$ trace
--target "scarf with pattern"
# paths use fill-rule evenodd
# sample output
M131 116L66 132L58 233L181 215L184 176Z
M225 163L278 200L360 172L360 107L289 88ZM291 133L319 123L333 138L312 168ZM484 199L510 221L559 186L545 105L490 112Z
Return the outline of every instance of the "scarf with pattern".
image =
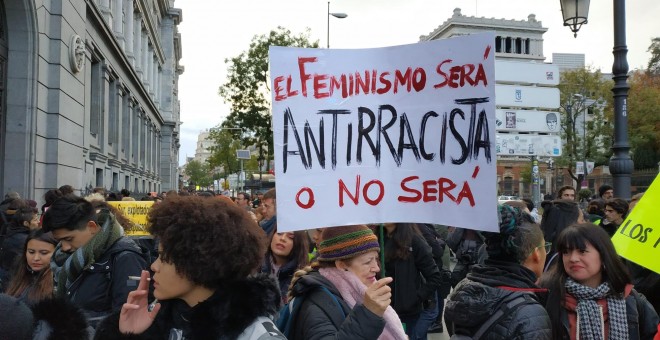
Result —
M577 329L578 334L577 339L593 340L604 339L604 317L603 312L597 302L597 300L606 299L607 303L609 324L609 339L614 340L627 340L629 336L625 301L623 297L617 294L611 294L611 289L609 283L605 282L601 284L596 288L585 286L575 281L569 277L566 281L565 286L567 293L571 294L577 301L577 305L576 310L578 322Z
M61 250L61 244L57 245L51 264L51 268L54 274L55 281L55 292L57 296L66 296L67 291L80 275L100 258L123 234L123 229L114 216L106 208L97 213L97 219L96 223L102 226L101 229L87 244L71 253L68 253Z

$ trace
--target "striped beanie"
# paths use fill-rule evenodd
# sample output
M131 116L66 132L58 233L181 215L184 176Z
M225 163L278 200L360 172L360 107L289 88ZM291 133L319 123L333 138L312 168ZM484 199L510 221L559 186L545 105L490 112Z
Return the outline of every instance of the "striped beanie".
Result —
M349 259L374 250L379 251L380 249L378 241L371 229L364 225L352 225L350 226L330 227L324 229L321 235L321 242L318 248L319 257L318 260L330 262L331 261Z

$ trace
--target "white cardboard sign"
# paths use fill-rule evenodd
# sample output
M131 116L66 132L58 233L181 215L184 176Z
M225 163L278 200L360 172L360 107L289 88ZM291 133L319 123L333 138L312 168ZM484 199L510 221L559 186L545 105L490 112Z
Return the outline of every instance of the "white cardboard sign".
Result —
M278 232L354 224L395 222L436 223L482 230L497 231L496 190L495 112L494 34L488 33L408 45L371 49L339 50L272 47L269 50L276 176Z

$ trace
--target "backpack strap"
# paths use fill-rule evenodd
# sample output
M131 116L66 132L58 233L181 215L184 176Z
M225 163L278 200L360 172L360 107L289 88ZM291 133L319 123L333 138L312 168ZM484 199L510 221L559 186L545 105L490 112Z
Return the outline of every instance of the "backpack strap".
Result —
M485 322L477 331L472 338L475 339L480 339L483 335L488 333L493 326L506 316L512 313L516 310L522 305L536 303L529 300L534 300L526 297L523 294L506 302L501 304L497 311L488 319Z

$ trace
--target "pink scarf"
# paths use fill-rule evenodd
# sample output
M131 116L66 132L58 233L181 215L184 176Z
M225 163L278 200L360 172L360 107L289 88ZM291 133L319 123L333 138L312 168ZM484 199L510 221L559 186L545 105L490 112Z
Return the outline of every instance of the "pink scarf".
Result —
M357 304L362 304L367 287L352 273L348 271L343 271L336 268L319 268L320 274L331 282L339 291L344 301L352 308ZM388 306L383 316L386 322L383 332L378 339L381 340L404 340L408 338L403 329L402 324L397 314L390 305Z

